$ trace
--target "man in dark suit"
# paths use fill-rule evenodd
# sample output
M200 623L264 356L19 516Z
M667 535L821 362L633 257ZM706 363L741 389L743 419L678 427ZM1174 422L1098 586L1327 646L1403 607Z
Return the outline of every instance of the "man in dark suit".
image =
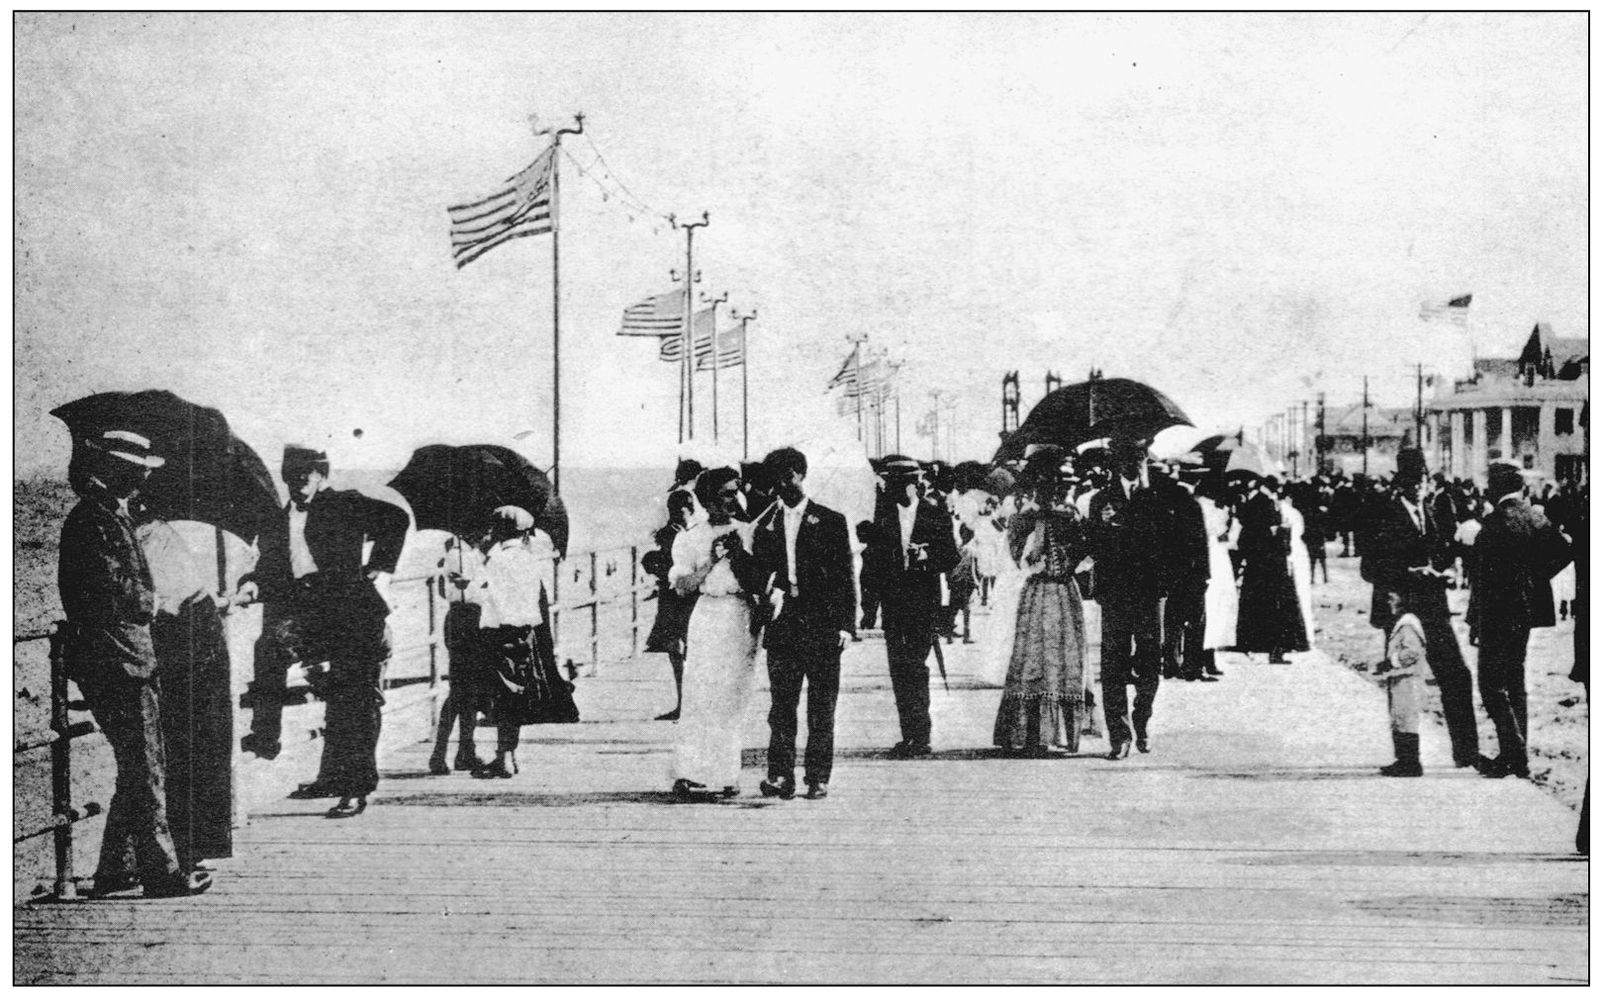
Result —
M151 624L156 615L155 590L149 564L137 538L127 505L153 470L166 462L152 452L151 440L133 431L113 427L78 445L69 474L81 498L65 520L60 544L59 589L67 620L60 644L66 673L77 685L114 754L117 783L108 809L92 899L143 885L145 898L196 895L211 886L209 872L182 872L167 819L165 774Z
M1478 637L1477 679L1487 716L1494 723L1499 742L1499 755L1479 769L1487 777L1528 776L1525 662L1531 628L1555 626L1551 579L1571 560L1571 549L1562 533L1541 513L1523 499L1523 482L1516 466L1495 462L1489 469L1488 494L1496 506L1484 521L1473 548L1473 608L1466 620Z
M919 757L930 754L929 673L926 660L934 646L941 621L941 577L959 562L950 515L942 507L921 498L919 463L907 457L891 456L882 462L888 497L877 506L875 525L877 539L873 545L880 553L881 603L888 661L902 738L890 751L891 758Z
M764 474L779 505L766 516L754 537L754 555L771 591L774 613L764 634L771 693L767 779L759 785L762 795L787 799L794 797L798 706L806 679L808 736L804 764L808 799L825 799L833 762L835 709L839 691L842 650L855 629L852 561L845 518L840 513L808 499L802 487L808 471L805 455L791 448L780 448L764 458Z
M398 506L351 491L327 488L329 461L323 452L292 445L285 448L281 474L292 494L280 524L263 532L256 569L240 581L240 592L265 602L263 632L256 646L251 730L241 747L269 760L279 754L282 710L288 668L297 662L329 666L325 675L311 668L309 677L326 701L326 739L317 781L296 791L297 798L366 796L377 784L375 757L382 701L382 670L389 653L386 619L390 610L379 588L396 569L408 527L408 513ZM374 542L368 562L362 561L366 541Z
M1204 649L1205 596L1209 578L1209 537L1201 508L1190 485L1159 472L1151 477L1151 485L1168 512L1171 534L1166 543L1172 578L1164 609L1164 668L1167 677L1178 677L1191 681L1217 681L1214 676L1206 674L1206 653Z
M1370 624L1388 633L1399 614L1410 613L1420 620L1425 635L1428 665L1438 685L1456 767L1481 767L1470 675L1451 625L1447 593L1450 535L1440 535L1424 498L1427 476L1424 456L1419 449L1407 448L1399 451L1391 498L1378 498L1368 514L1361 549L1361 578L1373 585ZM1398 593L1397 613L1390 604L1389 593Z
M1093 552L1095 597L1102 610L1102 643L1100 665L1100 683L1111 748L1109 760L1128 758L1133 738L1140 753L1150 751L1148 726L1160 682L1164 603L1176 565L1170 545L1175 526L1164 497L1147 484L1145 443L1137 439L1118 439L1110 445L1110 457L1116 471L1112 482L1093 496L1089 506L1089 533ZM1128 714L1128 685L1136 687Z

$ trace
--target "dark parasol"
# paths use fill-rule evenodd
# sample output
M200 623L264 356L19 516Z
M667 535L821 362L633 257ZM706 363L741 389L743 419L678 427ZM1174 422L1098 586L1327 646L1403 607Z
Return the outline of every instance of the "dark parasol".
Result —
M462 537L474 538L488 523L495 508L506 505L519 506L534 515L536 527L548 533L559 556L566 555L570 528L566 509L546 474L513 450L494 445L477 444L464 446L430 445L416 449L405 467L388 484L409 502L417 529L444 530Z
M1158 390L1134 379L1090 379L1062 387L1049 394L1033 408L1020 428L1008 437L993 458L994 464L1017 461L1031 445L1054 445L1072 449L1094 439L1116 436L1131 438L1151 437L1159 431L1177 425L1191 426L1191 421L1179 406Z
M232 432L221 411L195 404L162 389L134 392L104 392L77 399L50 412L66 424L76 445L89 441L107 430L132 430L150 439L153 451L167 460L140 488L143 502L154 515L165 520L190 520L216 526L251 542L282 509L272 478L261 458Z

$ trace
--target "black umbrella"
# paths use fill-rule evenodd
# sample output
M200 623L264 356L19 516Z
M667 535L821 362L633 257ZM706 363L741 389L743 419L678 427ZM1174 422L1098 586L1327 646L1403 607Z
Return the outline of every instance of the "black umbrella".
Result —
M152 473L141 489L143 501L154 515L166 520L193 520L219 527L251 542L282 509L272 478L261 458L232 432L220 411L188 402L165 390L134 392L104 392L81 398L50 411L67 425L75 443L91 441L107 430L131 430L150 439L153 451L167 461Z
M550 535L559 556L566 555L569 532L567 512L545 473L512 450L494 445L479 444L462 446L430 445L417 449L401 472L388 483L411 505L416 528L445 530L462 537L474 537L486 526L495 508L506 505L518 506L533 514L536 526Z
M1022 458L1028 445L1051 444L1073 449L1093 439L1116 436L1149 437L1170 426L1191 426L1191 420L1172 400L1151 386L1133 379L1094 379L1062 387L1051 393L1033 408L1020 428L1008 437L993 458L995 464Z

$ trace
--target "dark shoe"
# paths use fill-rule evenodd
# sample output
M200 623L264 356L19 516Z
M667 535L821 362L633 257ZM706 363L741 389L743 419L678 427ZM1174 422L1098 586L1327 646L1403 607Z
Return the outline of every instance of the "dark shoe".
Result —
M910 743L907 749L907 753L906 757L915 758L928 757L933 753L931 746L927 743Z
M1409 778L1423 776L1423 769L1419 762L1412 762L1400 759L1387 766L1382 767L1378 772L1385 777L1402 777Z
M432 756L429 761L428 766L429 775L449 775L452 769L447 764L443 756Z
M1273 665L1287 665L1293 663L1280 651L1270 653L1269 663Z
M1224 671L1215 666L1211 665L1205 667L1204 671L1206 675L1218 678L1222 677L1224 675Z
M476 771L486 767L486 763L477 757L473 751L458 751L454 758L453 769L457 771Z
M340 793L324 783L314 781L310 783L303 783L287 797L291 799L313 799L338 797Z
M657 721L677 721L680 716L680 710L678 707L671 711L661 714L654 718Z
M696 791L706 789L705 785L681 778L674 782L671 790L674 796L681 799L690 799Z
M795 795L795 782L790 779L777 777L764 780L759 783L759 791L761 795L770 798L779 798L785 800L792 800Z
M196 871L188 874L176 874L148 881L144 885L144 898L153 899L194 896L204 893L211 887L213 879L209 872Z
M886 752L886 756L893 759L903 759L909 757L909 752L910 744L906 741L900 741L895 744Z
M1138 735L1135 740L1135 745L1138 752L1145 754L1150 753L1151 748L1149 738L1145 735Z
M339 803L325 814L327 818L348 818L357 816L364 812L367 806L367 800L365 796L352 797L348 796L340 799Z
M497 778L506 779L516 776L518 770L516 759L511 752L499 753L493 761L472 773L473 777L483 779Z
M1491 760L1479 753L1473 753L1475 754L1458 756L1453 759L1455 768L1474 768L1479 770Z
M93 880L93 889L86 896L90 899L104 899L118 892L136 889L140 884L139 878L132 874L113 876L96 876Z
M805 798L809 800L821 800L827 798L828 794L828 789L824 784L818 783L813 783L808 786L808 791Z
M1124 741L1117 744L1113 745L1107 756L1107 760L1116 761L1123 760L1129 757L1131 746L1130 741Z
M720 793L721 798L733 798L738 796L742 793L740 787L736 785L732 785L723 788Z
M281 753L282 745L277 741L270 741L253 733L249 733L241 739L241 750L251 753L264 760L273 760Z

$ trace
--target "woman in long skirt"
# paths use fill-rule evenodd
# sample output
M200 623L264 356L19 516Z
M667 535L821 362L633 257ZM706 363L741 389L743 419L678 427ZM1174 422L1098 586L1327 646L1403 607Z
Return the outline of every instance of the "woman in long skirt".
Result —
M1027 466L1028 475L1036 479L1038 509L1021 511L1020 529L1030 526L1020 558L1022 565L1035 571L1026 579L1018 603L1010 665L994 727L994 745L1014 754L1046 755L1055 745L1076 753L1085 719L1085 623L1080 593L1074 577L1076 567L1087 555L1080 515L1071 507L1060 503L1057 487L1058 453Z
M1244 563L1237 629L1237 650L1247 653L1267 652L1271 664L1287 664L1285 653L1307 651L1309 646L1289 559L1291 536L1285 526L1278 503L1273 495L1252 483L1241 506L1239 548Z
M1235 521L1228 508L1226 491L1217 477L1206 477L1199 485L1197 492L1209 540L1209 575L1205 596L1205 624L1204 645L1207 659L1206 672L1216 666L1215 651L1234 649L1236 643L1239 602L1237 580L1231 556L1231 536Z
M644 647L645 653L666 653L669 660L676 688L676 703L673 709L658 716L657 720L677 720L680 712L685 654L685 641L690 615L695 602L695 594L681 597L668 578L672 563L672 550L675 539L689 527L695 515L694 497L686 490L673 490L668 499L669 523L653 534L657 548L643 556L643 567L658 580L656 615Z
M673 792L681 798L710 793L719 797L739 794L743 723L754 689L756 640L750 596L752 592L751 527L732 518L738 507L739 475L733 469L715 468L702 473L694 490L707 518L677 536L669 578L681 596L697 595L687 629L683 693L672 762Z
M534 517L521 507L505 506L495 509L490 538L492 543L479 579L464 590L469 599L481 606L480 631L484 639L483 674L492 717L497 727L497 753L492 762L472 773L478 778L510 778L518 773L516 754L522 726L534 723L578 721L571 684L560 676L553 653L545 579L554 555L549 537L534 527Z

